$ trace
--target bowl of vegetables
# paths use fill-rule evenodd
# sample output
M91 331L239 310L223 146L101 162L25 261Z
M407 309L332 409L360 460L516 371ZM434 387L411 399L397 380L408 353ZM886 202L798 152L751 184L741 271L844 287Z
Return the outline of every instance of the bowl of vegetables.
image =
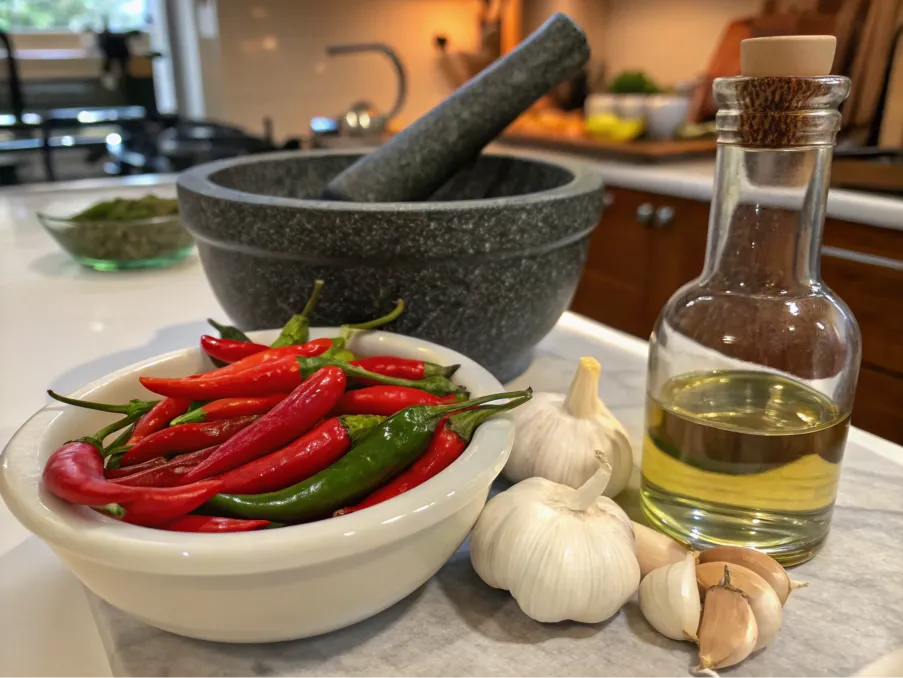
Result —
M196 638L229 642L265 642L302 638L347 626L381 611L414 591L438 570L466 538L511 450L515 429L504 413L530 398L529 392L506 393L486 369L452 350L421 340L379 331L344 333L339 328L301 328L303 342L292 344L292 321L282 332L264 331L233 339L207 337L205 347L188 348L145 360L103 377L37 412L13 437L0 458L0 494L16 518L48 544L85 586L109 603L160 629ZM214 370L209 355L234 361Z
M138 199L117 198L96 203L73 214L65 208L52 206L46 211L38 212L39 221L59 245L80 264L101 271L112 271L124 269L164 267L183 259L190 254L194 246L193 239L183 227L179 216L177 199L148 195Z

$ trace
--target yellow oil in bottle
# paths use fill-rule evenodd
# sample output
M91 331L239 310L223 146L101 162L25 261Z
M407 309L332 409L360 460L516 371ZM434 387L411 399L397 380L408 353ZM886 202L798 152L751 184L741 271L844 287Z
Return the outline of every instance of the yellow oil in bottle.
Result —
M749 371L713 371L679 375L661 387L659 399L647 397L643 451L641 500L645 514L658 528L682 541L697 545L742 545L764 550L786 565L802 562L814 556L827 534L840 473L840 465L849 427L849 412L841 412L829 398L806 385L780 375Z

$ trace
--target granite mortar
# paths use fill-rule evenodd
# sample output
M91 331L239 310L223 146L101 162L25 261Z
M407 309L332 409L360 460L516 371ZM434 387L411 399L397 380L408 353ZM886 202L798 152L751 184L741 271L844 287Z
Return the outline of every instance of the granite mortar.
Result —
M530 350L553 326L570 303L585 262L589 239L603 209L602 180L593 169L578 161L538 160L522 155L484 154L423 203L354 203L325 201L317 198L328 181L361 155L344 150L277 153L219 161L194 168L178 177L178 196L184 224L196 239L206 275L224 310L245 330L277 327L302 307L316 278L327 281L314 317L315 324L333 325L370 319L385 314L399 297L407 303L405 314L388 329L446 345L480 362L502 381L515 377L528 363Z

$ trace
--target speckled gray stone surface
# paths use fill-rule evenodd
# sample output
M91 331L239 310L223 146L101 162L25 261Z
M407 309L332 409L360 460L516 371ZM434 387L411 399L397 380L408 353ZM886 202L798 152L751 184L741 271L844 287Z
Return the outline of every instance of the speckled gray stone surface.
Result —
M503 155L484 155L441 188L428 203L357 204L316 200L327 180L359 157L355 153L326 151L267 155L226 161L195 168L179 177L179 202L185 225L195 237L208 280L227 313L244 329L276 328L303 306L315 278L327 281L314 317L316 324L331 325L362 321L385 314L400 296L408 308L392 330L445 344L478 361L503 380L516 375L529 359L529 351L552 327L574 294L586 255L588 239L603 209L601 183L595 172L580 162L556 164Z
M225 645L182 638L149 627L88 594L115 675L259 676L332 675L472 676L550 675L555 676L686 675L693 662L693 646L668 640L649 629L633 601L609 622L593 625L570 623L543 625L526 618L508 594L486 587L473 572L465 545L434 578L406 599L373 618L343 630L312 639L269 645ZM745 676L846 676L903 644L903 493L903 466L870 450L870 438L853 435L847 449L833 529L822 554L794 571L794 578L807 580L811 587L794 592L786 606L783 626L772 646L722 675ZM642 427L645 360L643 344L611 331L594 328L568 315L539 345L529 368L511 386L566 391L578 356L595 355L604 364L600 394L628 430L637 449ZM629 511L636 511L637 477L621 497ZM903 457L900 447L890 448L895 455Z
M359 202L396 202L426 199L494 139L534 102L562 82L576 75L589 58L590 50L584 33L572 19L557 12L542 26L515 49L493 63L429 112L396 135L385 144L330 181L324 192L324 197Z

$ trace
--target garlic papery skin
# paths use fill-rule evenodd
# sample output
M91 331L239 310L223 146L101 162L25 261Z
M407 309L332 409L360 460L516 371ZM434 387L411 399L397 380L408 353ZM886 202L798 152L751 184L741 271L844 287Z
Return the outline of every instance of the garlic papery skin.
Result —
M782 606L786 604L787 598L794 589L808 587L807 583L792 580L782 566L769 555L749 548L732 546L718 546L700 552L697 557L698 563L723 562L740 565L756 573L772 586L779 598Z
M731 585L745 594L755 617L757 628L757 640L752 652L766 647L776 636L782 621L782 606L778 595L769 583L755 572L743 566L715 561L699 564L696 568L697 587L703 599L708 590L719 583L726 568L729 572Z
M668 536L639 523L633 522L633 528L635 536L637 558L640 564L641 576L644 577L652 571L673 563L682 562L689 551L685 546Z
M491 499L484 508L471 534L470 553L475 572L490 586L510 591L524 613L541 623L568 620L589 623L600 622L613 616L637 590L640 576L630 518L611 499L601 496L611 476L612 469L604 454L600 452L596 473L578 489L540 478L528 478Z
M531 477L540 477L575 488L581 487L599 468L595 458L595 450L603 450L612 466L612 476L604 495L612 498L622 491L627 484L633 468L633 453L627 432L598 397L598 389L601 367L598 361L590 357L581 357L567 395L545 392L535 393L529 402L515 410L513 414L516 425L516 436L510 457L502 473L511 482L516 483Z
M686 551L684 560L654 570L643 578L638 590L639 607L647 621L661 634L674 640L696 642L701 613L701 602L696 580L694 555Z
M702 618L698 632L699 649L698 653L699 663L695 670L711 675L713 669L725 668L737 664L750 655L756 645L758 632L756 620L746 595L740 590L732 586L729 573L726 568L720 584L712 587L706 593Z

